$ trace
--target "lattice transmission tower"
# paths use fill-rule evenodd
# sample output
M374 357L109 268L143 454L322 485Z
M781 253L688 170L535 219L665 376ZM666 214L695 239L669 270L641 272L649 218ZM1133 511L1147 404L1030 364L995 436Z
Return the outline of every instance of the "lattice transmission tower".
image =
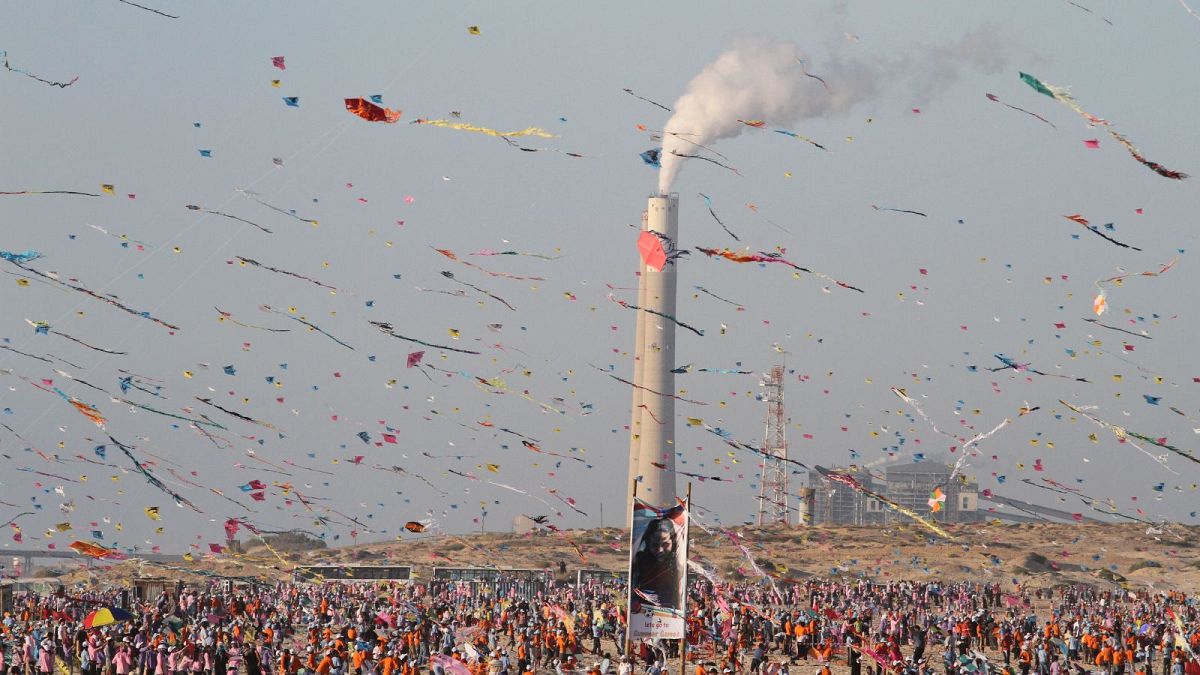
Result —
M790 513L788 497L788 448L786 438L786 421L784 403L784 366L775 366L762 384L766 391L767 413L763 449L767 456L763 461L760 485L760 491L757 524L762 525L779 523L790 524Z

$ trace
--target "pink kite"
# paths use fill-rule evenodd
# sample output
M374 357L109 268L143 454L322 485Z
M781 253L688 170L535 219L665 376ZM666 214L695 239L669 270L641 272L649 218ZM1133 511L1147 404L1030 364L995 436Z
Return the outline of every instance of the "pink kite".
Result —
M425 352L423 351L414 351L416 352L409 353L407 357L407 368L411 368L419 364L420 364Z
M652 233L644 230L639 237L637 244L638 250L645 265L657 271L661 272L666 262L666 254L658 237Z
M272 64L275 67L281 70L286 70L285 60L285 56L276 56L271 58Z

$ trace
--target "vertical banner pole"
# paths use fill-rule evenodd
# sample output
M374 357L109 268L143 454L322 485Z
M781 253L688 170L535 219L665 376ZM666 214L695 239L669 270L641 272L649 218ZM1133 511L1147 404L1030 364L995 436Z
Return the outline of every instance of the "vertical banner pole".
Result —
M687 605L688 590L687 581L687 563L690 553L690 526L691 492L692 485L690 481L687 487L685 511L686 515L685 522L684 555L685 564L683 597L681 599L681 607L683 611L683 636L680 642L680 668L679 675L687 675L687 650L688 646L687 635L688 624Z
M631 496L633 501L628 505L630 516L629 526L630 530L630 565L627 572L627 593L626 616L625 646L624 654L633 664L631 652L632 647L631 626L631 616L633 585L632 565L635 543L633 539L633 519L634 507L636 503L638 482L635 478L632 482Z

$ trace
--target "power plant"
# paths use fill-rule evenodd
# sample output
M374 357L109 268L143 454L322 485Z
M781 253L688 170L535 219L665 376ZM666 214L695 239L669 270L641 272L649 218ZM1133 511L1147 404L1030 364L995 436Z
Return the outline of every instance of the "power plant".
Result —
M634 366L629 449L628 518L632 518L633 493L635 481L637 497L657 507L671 507L676 501L675 447L674 443L675 419L675 322L660 317L676 315L676 264L670 253L677 249L678 223L678 194L649 196L642 229L656 237L668 254L660 269L639 259L637 323L635 333Z

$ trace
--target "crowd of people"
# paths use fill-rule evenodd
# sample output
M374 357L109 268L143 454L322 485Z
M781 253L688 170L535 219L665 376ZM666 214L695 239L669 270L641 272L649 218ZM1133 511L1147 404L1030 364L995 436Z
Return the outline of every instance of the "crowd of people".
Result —
M1096 671L1105 675L1200 675L1200 609L1194 599L1182 593L1081 586L1003 591L999 583L872 582L834 579L716 585L701 578L688 585L686 651L680 641L625 641L626 586L618 580L592 580L582 584L537 586L459 582L286 583L238 586L216 578L207 584L176 587L145 599L132 599L128 590L64 589L54 594L17 594L0 623L0 670L15 675L453 675L743 675L787 675L807 667L819 675L885 675L965 674L1058 675ZM96 609L127 606L131 618L93 627L88 619Z

